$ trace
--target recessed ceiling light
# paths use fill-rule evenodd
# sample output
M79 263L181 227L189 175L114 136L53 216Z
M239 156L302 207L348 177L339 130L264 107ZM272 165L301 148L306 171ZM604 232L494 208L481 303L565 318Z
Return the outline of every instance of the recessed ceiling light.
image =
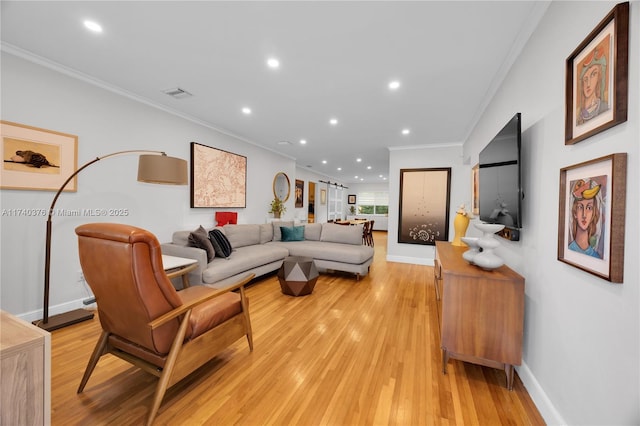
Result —
M327 164L327 160L322 160L322 164Z
M396 80L392 81L388 84L389 89L394 90L398 89L400 86L400 82Z
M242 110L242 112L246 115L248 115L252 113L251 109L247 107L243 107Z
M342 167L338 167L337 169L338 171L342 171Z
M270 58L267 60L267 64L270 68L275 69L279 68L280 64L279 60L275 58Z
M363 160L361 158L357 158L356 160L357 162L361 162Z
M360 178L360 181L364 181L364 178Z
M87 20L86 19L83 23L86 28L92 31L97 33L101 33L103 30L101 26L97 23L93 21Z
M333 119L329 119L331 120L329 121L331 125L335 125L334 126L338 124L338 120L335 118L331 118Z
M402 132L403 135L407 135L411 133L410 129L403 129Z
M372 166L367 166L367 169L370 170L372 169Z
M276 143L278 143L278 145L290 145L292 144L288 141L280 141Z
M383 175L379 175L380 178L383 178Z
M354 179L358 179L359 178L356 174L356 176L354 176Z
M300 142L300 144L304 145L305 144L308 142L304 139L301 139Z

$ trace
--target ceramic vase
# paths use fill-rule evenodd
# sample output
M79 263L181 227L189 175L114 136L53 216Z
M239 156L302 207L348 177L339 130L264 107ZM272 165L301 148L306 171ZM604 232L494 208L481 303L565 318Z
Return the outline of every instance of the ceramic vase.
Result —
M461 255L465 260L471 264L474 264L474 260L477 255L481 253L483 249L478 245L479 238L465 237L461 237L462 242L466 244L470 248Z
M467 245L460 239L464 237L469 224L469 216L457 213L454 219L454 229L455 233L454 238L451 244L454 246L463 246Z
M505 225L497 224L475 223L476 228L483 232L485 234L478 240L478 244L483 250L473 258L473 263L482 268L488 270L492 270L498 268L504 264L504 260L494 253L494 249L498 248L501 244L495 239L494 234L504 228Z

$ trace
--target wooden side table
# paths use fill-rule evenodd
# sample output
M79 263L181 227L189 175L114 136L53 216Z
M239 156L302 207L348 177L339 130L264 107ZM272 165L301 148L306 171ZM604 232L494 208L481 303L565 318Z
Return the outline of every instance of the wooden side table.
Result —
M188 273L196 269L198 265L197 260L192 259L166 255L162 255L163 265L168 278L171 279L178 277L182 277L183 288L189 287L190 285L188 277Z

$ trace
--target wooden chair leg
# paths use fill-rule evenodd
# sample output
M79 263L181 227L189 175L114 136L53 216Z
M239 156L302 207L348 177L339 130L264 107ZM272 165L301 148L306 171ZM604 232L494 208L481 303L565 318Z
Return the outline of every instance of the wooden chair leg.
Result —
M253 351L252 331L249 313L248 306L246 299L244 285L240 289L241 301L247 334L246 335L249 347L251 352Z
M105 352L107 345L109 334L103 330L91 356L89 360L84 374L80 384L78 388L77 393L81 393L85 387L87 382L101 357Z
M178 355L181 350L189 321L191 310L188 310L185 314L173 342L164 367L156 388L153 401L146 424L149 426L153 423L160 405L168 387Z

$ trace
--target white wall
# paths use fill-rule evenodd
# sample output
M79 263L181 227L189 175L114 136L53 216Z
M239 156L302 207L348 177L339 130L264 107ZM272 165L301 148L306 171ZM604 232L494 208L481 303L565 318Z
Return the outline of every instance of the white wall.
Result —
M449 218L449 240L453 240L453 218L459 205L463 203L469 206L471 202L471 165L463 164L462 151L462 145L445 146L425 147L417 149L394 149L390 151L389 192L389 208L387 254L387 260L396 262L432 265L435 255L435 246L400 243L398 242L400 174L400 169L433 168L451 167L451 184Z
M640 3L634 1L631 5L629 48L629 120L624 123L572 146L564 146L564 108L565 60L616 3L610 2L554 2L550 6L545 17L514 65L465 145L465 156L477 163L478 153L515 112L522 112L523 122L524 206L521 242L502 241L501 253L508 258L507 264L522 274L526 280L526 305L524 351L524 366L518 372L549 424L592 425L640 424L640 352L639 348L640 330L639 253L638 244L640 233L636 214L640 207L638 130L639 114L639 41ZM557 260L557 229L560 168L617 152L628 152L624 284L612 284Z
M265 223L272 196L272 177L279 171L286 172L294 184L296 174L295 162L214 130L3 52L2 57L2 119L32 126L78 135L78 166L96 157L122 150L135 149L164 150L169 155L189 160L191 140L248 157L246 209L218 209L239 212L239 223ZM169 241L174 230L214 225L214 208L191 209L189 186L175 187L140 183L136 181L137 155L128 155L103 160L89 167L78 176L78 192L62 193L56 205L57 209L107 208L129 208L130 214L125 217L53 217L53 224L50 315L82 306L80 301L90 295L85 287L77 282L79 269L75 227L83 223L98 221L124 222L148 229L162 242ZM1 216L1 266L0 308L29 320L41 318L43 288L46 217L11 217ZM2 190L0 194L1 209L48 209L55 192ZM294 212L294 200L292 196L287 202L287 212Z

